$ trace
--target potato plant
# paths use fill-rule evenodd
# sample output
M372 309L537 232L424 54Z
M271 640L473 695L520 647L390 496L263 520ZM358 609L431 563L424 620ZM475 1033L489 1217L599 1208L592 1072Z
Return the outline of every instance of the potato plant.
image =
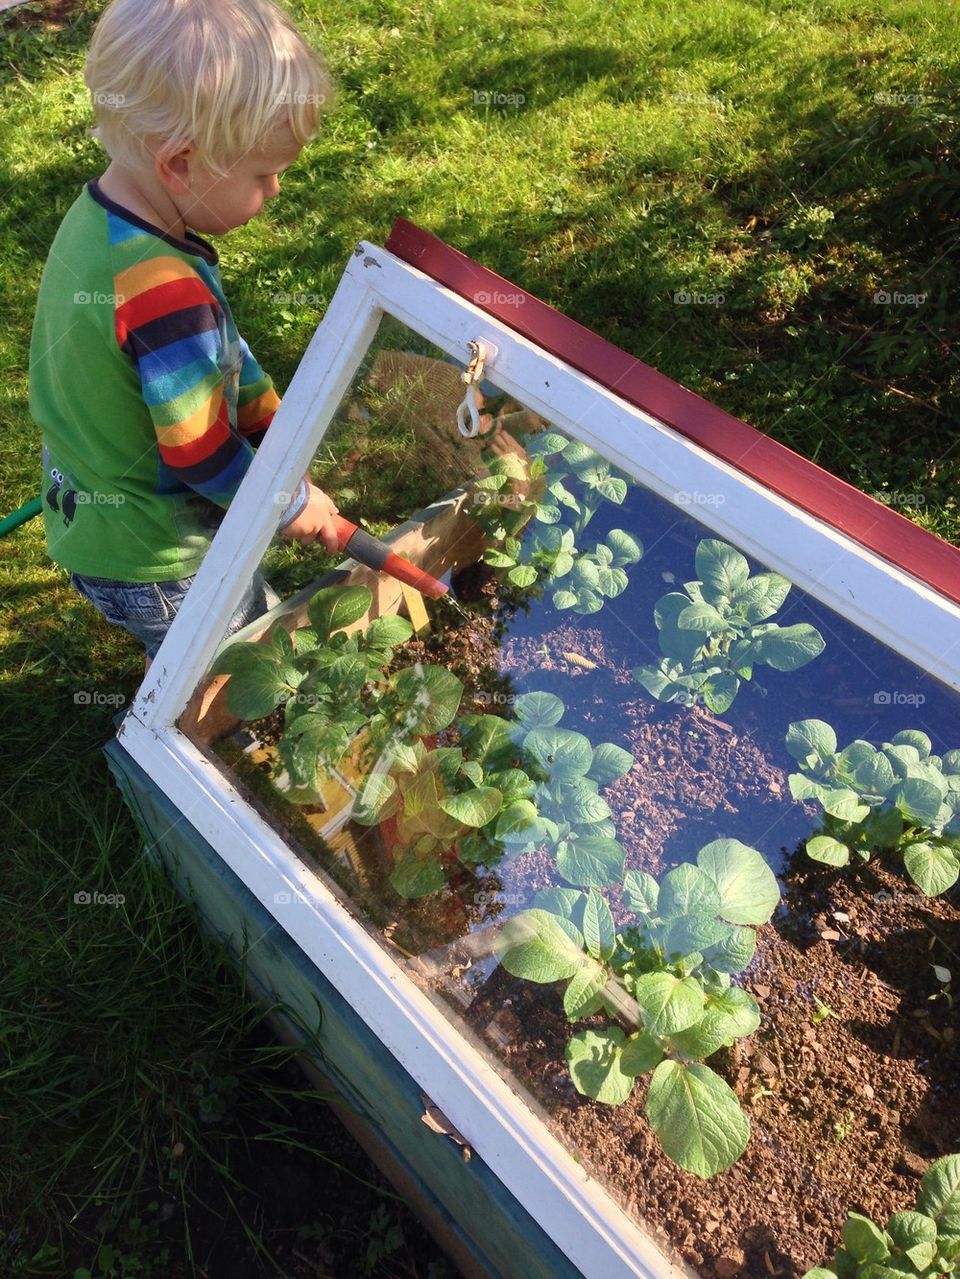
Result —
M915 1210L894 1212L883 1229L863 1215L850 1212L842 1232L843 1244L829 1266L812 1268L805 1273L804 1279L901 1279L906 1276L922 1279L931 1279L960 1273L960 1154L951 1154L934 1162L923 1176Z
M699 699L714 713L723 713L733 704L742 682L752 680L755 667L765 665L785 673L802 667L819 655L826 645L818 629L806 622L784 627L768 620L783 606L791 588L786 578L769 571L751 576L746 558L727 543L707 538L698 544L695 560L698 579L684 584L683 592L668 592L656 603L654 615L662 657L658 664L634 668L633 677L657 700L693 704Z
M585 615L601 610L605 600L623 593L629 582L624 568L640 560L643 552L642 543L623 530L615 529L590 546L581 545L581 537L592 516L604 501L622 504L627 494L627 481L593 450L554 431L533 436L528 444L529 462L511 454L488 459L488 474L475 483L472 513L494 543L484 553L485 562L503 571L508 582L525 589L542 580L552 592L553 605ZM522 539L520 535L532 521L534 527Z
M410 622L397 616L384 616L349 635L343 630L369 611L373 597L367 587L337 586L320 589L308 605L309 624L290 635L280 626L275 627L268 643L238 642L224 649L212 665L211 674L230 674L226 695L228 708L242 720L258 720L283 707L284 724L278 747L278 757L289 777L287 797L296 802L317 802L319 786L349 754L359 729L368 727L368 750L381 752L391 740L406 740L440 731L454 718L463 691L459 679L441 667L420 665L387 674L396 647L412 636Z
M901 852L907 872L925 895L934 897L950 889L960 876L960 750L947 751L942 757L932 753L930 737L918 730L904 730L878 748L859 738L839 751L835 730L822 720L810 719L790 724L785 745L802 770L789 776L790 792L796 800L814 800L824 808L823 829L805 842L810 858L834 866L845 866L852 860L868 862L874 850L887 849Z
M572 1023L603 1014L605 1021L573 1033L565 1049L573 1084L581 1094L613 1106L628 1100L638 1076L650 1074L646 1115L669 1158L704 1179L725 1170L742 1154L749 1138L749 1123L732 1088L704 1062L722 1047L754 1032L761 1017L754 997L730 981L749 964L755 949L755 927L768 921L780 899L777 881L759 852L735 840L721 839L702 847L695 860L667 872L659 882L646 872L629 871L623 879L623 901L634 914L628 924L617 924L604 896L594 888L585 893L559 887L540 892L534 906L506 924L499 948L501 963L513 976L540 983L565 982L563 1009Z
M445 867L453 858L466 865L494 862L503 854L503 845L496 833L515 820L518 810L526 818L535 784L519 767L491 767L489 758L477 758L468 739L460 746L428 748L422 740L406 745L400 744L387 751L366 779L352 810L353 819L367 826L393 818L396 822L396 841L393 848L394 865L389 877L391 885L402 897L420 897L439 890L445 882Z
M584 734L558 726L566 708L560 698L545 692L531 692L515 697L512 722L488 715L464 716L459 720L463 744L473 750L473 758L488 768L518 767L536 782L532 795L511 805L492 833L509 856L545 848L556 858L557 868L567 882L587 889L621 882L626 854L617 839L611 808L598 792L626 773L635 761L630 753L610 741L594 746Z

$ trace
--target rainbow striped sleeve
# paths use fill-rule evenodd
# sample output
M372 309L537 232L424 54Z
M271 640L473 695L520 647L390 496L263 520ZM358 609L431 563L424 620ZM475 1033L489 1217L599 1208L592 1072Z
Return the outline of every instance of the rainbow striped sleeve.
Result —
M241 336L240 347L244 358L240 375L237 414L237 427L240 433L255 449L259 447L280 403L280 399L269 376L264 373L245 341Z
M246 394L244 431L232 429L221 362L227 325L220 302L191 264L178 257L161 255L136 264L116 274L115 335L122 351L131 359L140 376L143 397L154 424L162 467L166 472L164 487L181 482L219 505L228 506L253 459L253 443L270 422L270 393L260 385L269 381L252 360Z

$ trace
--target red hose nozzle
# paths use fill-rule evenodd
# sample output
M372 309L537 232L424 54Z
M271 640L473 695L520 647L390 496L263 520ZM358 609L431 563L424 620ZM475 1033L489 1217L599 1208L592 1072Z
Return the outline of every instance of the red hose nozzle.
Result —
M361 563L376 570L385 572L396 579L409 584L422 593L433 598L438 598L448 593L448 586L390 550L387 544L374 537L341 515L336 515L332 519L338 535L339 548Z

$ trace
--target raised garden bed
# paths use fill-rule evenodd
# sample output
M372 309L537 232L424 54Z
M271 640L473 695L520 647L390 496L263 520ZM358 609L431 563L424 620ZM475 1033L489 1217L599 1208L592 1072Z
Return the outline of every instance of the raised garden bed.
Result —
M287 435L267 442L255 500L307 462L329 418L319 479L329 487L346 457L369 519L383 525L416 487L375 486L361 459L380 431L410 432L410 466L430 504L394 531L391 548L451 584L460 605L412 597L391 580L349 563L285 602L226 647L189 598L131 718L130 746L296 942L306 950L573 1264L585 1275L800 1276L833 1255L850 1208L881 1222L915 1200L920 1176L935 1159L960 1149L956 1012L950 987L960 949L960 720L957 695L960 611L944 592L951 561L931 538L926 585L857 542L702 452L488 319L500 351L484 382L480 439L458 445L448 352L479 324L471 308L369 245L382 277L355 276L328 323L339 353L307 352L312 376L291 388ZM244 532L231 510L203 572L221 605L259 561L271 529ZM316 384L329 388L317 426Z

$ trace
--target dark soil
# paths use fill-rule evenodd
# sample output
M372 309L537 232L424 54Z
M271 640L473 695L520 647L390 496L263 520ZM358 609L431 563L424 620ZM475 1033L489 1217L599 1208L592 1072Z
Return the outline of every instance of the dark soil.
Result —
M573 1029L563 1016L560 994L493 969L478 991L456 966L442 991L554 1118L561 1137L630 1212L707 1279L776 1276L795 1278L833 1254L847 1210L860 1210L880 1221L915 1200L918 1178L932 1159L960 1148L960 1078L957 1071L958 1011L940 998L931 963L949 966L960 947L960 915L955 896L926 900L893 865L836 873L787 850L813 829L812 817L790 799L786 775L757 739L703 710L661 706L647 698L598 629L563 624L543 638L507 640L494 663L505 680L554 689L560 676L570 706L575 680L591 692L578 711L593 741L616 736L637 758L637 766L605 792L615 811L628 865L659 875L719 836L739 838L760 848L783 874L785 901L772 924L759 930L758 952L743 981L762 1006L761 1030L711 1060L736 1090L753 1126L749 1147L735 1166L705 1183L667 1160L644 1117L646 1088L642 1079L630 1100L615 1110L579 1096L569 1079L562 1050ZM505 888L523 899L557 881L552 857L534 852L501 871ZM489 657L482 631L471 648L464 630L449 632L439 647L452 670L482 670ZM436 637L425 646L438 661Z
M644 1116L646 1085L642 1079L627 1103L613 1110L576 1093L563 1058L571 1032L557 990L513 979L468 942L465 932L496 920L500 906L445 912L457 884L420 903L369 902L389 937L421 955L429 938L449 943L442 956L410 964L414 979L439 991L552 1116L560 1137L650 1233L707 1279L794 1279L833 1254L847 1210L862 1211L879 1221L914 1203L919 1177L933 1159L960 1148L960 1078L957 1071L958 1010L942 997L931 964L954 968L960 942L958 892L931 901L917 892L894 862L839 872L814 865L802 852L802 840L815 830L815 814L791 800L778 744L747 704L728 720L703 710L657 704L632 680L629 653L588 620L560 614L547 635L524 636L518 601L500 599L496 580L481 566L458 574L453 586L475 613L468 623L444 600L434 605L434 629L404 646L402 660L440 663L464 681L462 710L507 714L515 693L544 687L565 700L563 724L627 747L638 762L605 793L615 812L628 866L660 875L713 839L731 836L760 849L782 877L784 900L773 922L759 930L757 955L741 981L761 1003L760 1031L710 1060L734 1087L752 1124L747 1151L729 1171L704 1183L667 1160ZM540 888L557 883L553 858L535 852L498 867L488 886L502 889L511 915Z

